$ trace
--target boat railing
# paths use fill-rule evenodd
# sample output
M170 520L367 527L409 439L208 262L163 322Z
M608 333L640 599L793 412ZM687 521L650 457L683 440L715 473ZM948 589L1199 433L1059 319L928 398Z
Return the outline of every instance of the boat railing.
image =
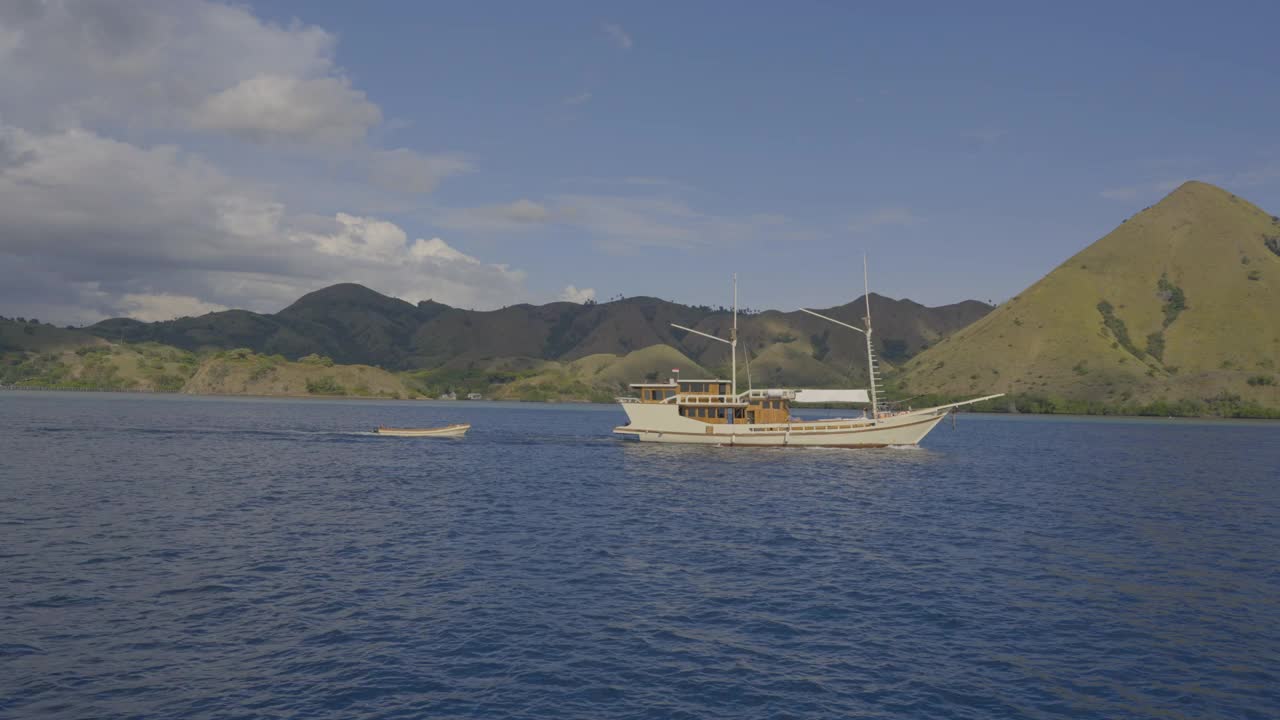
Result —
M667 404L690 405L746 405L746 401L740 395L695 393L693 394L679 394L666 398L660 402Z
M615 401L621 404L638 404L642 402L641 398L631 397L615 397Z
M761 399L779 399L794 400L796 396L796 391L784 389L754 389L741 394L748 399L754 400Z

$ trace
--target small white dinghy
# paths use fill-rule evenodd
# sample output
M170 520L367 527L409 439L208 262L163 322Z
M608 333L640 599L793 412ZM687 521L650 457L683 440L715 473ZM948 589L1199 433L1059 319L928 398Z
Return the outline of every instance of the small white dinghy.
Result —
M462 437L470 428L471 424L461 423L435 428L393 428L380 426L374 430L375 434L399 437Z

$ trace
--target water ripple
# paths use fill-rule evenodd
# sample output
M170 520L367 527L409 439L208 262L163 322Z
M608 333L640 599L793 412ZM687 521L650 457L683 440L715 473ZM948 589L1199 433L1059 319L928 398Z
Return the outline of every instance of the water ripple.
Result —
M1276 425L986 418L935 431L922 448L855 451L656 446L619 442L607 432L621 417L615 407L243 400L6 392L0 407L0 439L0 671L0 716L55 718L359 717L698 718L802 717L1019 718L1280 717L1280 568L1280 491ZM462 442L402 441L368 433L376 425L440 424L472 421L473 433Z

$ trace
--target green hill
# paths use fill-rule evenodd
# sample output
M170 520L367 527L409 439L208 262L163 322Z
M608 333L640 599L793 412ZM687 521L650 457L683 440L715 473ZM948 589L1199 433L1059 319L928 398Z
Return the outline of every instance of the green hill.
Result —
M672 368L679 368L685 377L705 375L707 371L670 346L655 345L622 355L600 353L570 361L550 361L531 358L506 358L483 361L460 359L438 368L404 373L405 382L414 391L430 398L451 392L461 397L471 393L479 393L489 399L537 401L586 401L611 402L613 398L625 392L629 383L670 377Z
M257 355L245 349L219 353L206 359L182 387L182 392L190 394L214 394L292 396L342 396L399 399L415 397L416 393L406 385L402 378L379 368L362 365L339 365L322 356L310 356L298 361L289 361L280 356Z
M730 360L726 346L670 327L671 322L726 336L732 319L728 310L686 306L647 296L596 304L553 303L541 306L519 305L483 312L458 309L429 301L413 305L353 284L342 284L310 293L275 315L233 310L157 323L118 319L101 322L85 330L113 342L155 342L198 353L243 348L261 354L295 359L312 354L325 355L340 364L363 364L399 371L481 368L517 358L568 363L594 355L622 356L657 345L669 346L686 359L714 371L726 373ZM739 325L743 344L763 376L790 383L836 382L865 376L865 352L859 336L802 313L769 311L742 315ZM973 300L936 309L872 294L871 302L881 354L891 364L901 361L987 313L991 307ZM860 324L862 299L821 312Z
M1042 279L979 320L908 361L897 379L899 393L961 395L999 391L1047 402L1050 409L1123 409L1181 404L1186 408L1231 414L1248 405L1280 408L1280 220L1246 201L1212 185L1190 181L1063 263Z
M43 352L73 350L87 346L106 346L108 342L84 331L60 328L35 321L0 318L0 352Z
M58 328L38 323L0 319L0 385L22 385L70 389L157 391L176 391L182 388L199 363L194 355L178 349L151 343L128 345L111 343L82 331Z

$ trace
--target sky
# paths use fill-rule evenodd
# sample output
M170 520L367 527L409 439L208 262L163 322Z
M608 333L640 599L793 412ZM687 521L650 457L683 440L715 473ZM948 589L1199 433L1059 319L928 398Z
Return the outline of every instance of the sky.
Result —
M359 282L388 295L470 308L650 295L687 303L728 305L734 272L744 307L787 309L840 305L861 294L861 256L870 258L872 291L933 306L972 298L1000 303L1189 178L1215 183L1273 212L1280 212L1280 62L1275 39L1280 3L629 3L221 2L194 0L1 0L0 5L0 315L78 325L120 315L155 321L234 307L274 313L305 293L339 282Z

